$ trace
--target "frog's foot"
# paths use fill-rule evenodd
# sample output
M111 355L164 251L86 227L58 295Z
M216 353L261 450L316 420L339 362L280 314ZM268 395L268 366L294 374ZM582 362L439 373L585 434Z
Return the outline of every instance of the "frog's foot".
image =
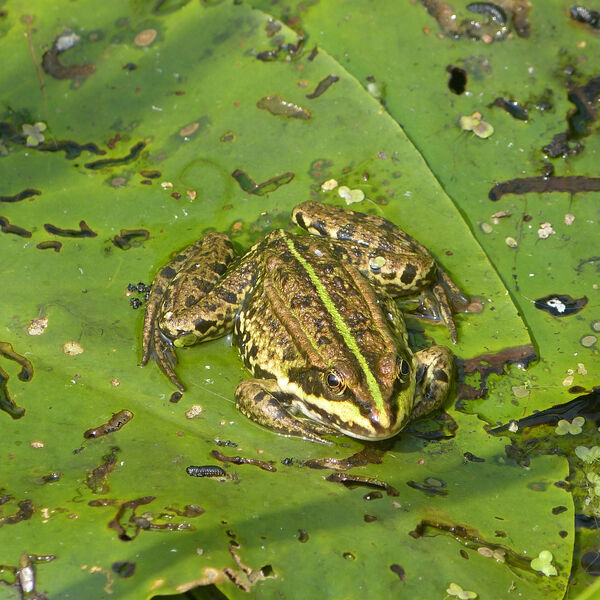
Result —
M440 269L438 275L440 280L428 290L423 292L420 299L421 305L419 311L415 316L425 319L443 323L447 328L453 343L457 343L457 332L453 314L455 312L464 310L468 304L468 299L450 279L446 273Z
M453 380L453 353L444 346L435 345L415 353L413 359L416 370L415 402L410 418L417 418L427 414L441 406L447 397Z
M236 406L241 413L255 422L271 430L284 435L301 437L311 441L330 445L332 443L320 436L336 433L331 429L306 419L301 419L294 416L285 408L284 404L277 397L283 395L276 381L271 379L265 380L243 380L238 386L235 393L236 399Z
M156 361L160 369L167 377L181 392L186 390L175 372L175 368L177 364L177 357L172 342L162 334L156 326L153 335L153 347Z

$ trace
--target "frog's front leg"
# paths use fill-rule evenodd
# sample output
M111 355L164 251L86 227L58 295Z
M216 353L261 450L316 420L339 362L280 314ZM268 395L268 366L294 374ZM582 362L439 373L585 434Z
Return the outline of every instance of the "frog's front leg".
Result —
M183 391L183 386L175 373L176 359L173 345L188 345L178 342L183 338L189 343L191 333L202 334L195 329L199 325L207 336L213 333L217 325L215 319L218 297L214 304L208 301L208 306L202 307L211 292L217 293L216 288L234 254L231 242L227 235L211 232L184 250L158 272L154 280L148 299L144 324L142 345L143 351L141 365L145 366L153 352L160 368L179 389ZM201 314L207 317L201 322ZM199 341L198 335L193 341ZM233 322L233 314L229 320Z
M269 429L281 434L301 437L316 442L332 444L320 436L325 435L337 434L334 430L316 423L307 419L298 418L291 414L286 407L284 399L285 395L281 390L275 379L253 379L242 381L238 386L235 393L236 401L236 406L241 413L255 422Z
M434 345L426 349L416 352L413 357L413 362L416 378L413 409L411 413L411 419L418 418L431 412L442 405L449 393L453 378L453 353L445 346Z

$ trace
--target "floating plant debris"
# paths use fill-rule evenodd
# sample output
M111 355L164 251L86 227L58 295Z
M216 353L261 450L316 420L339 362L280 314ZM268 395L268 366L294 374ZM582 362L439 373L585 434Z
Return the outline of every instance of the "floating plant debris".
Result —
M122 410L117 413L115 413L109 421L99 426L85 431L83 437L87 439L97 438L110 433L113 433L119 430L133 418L133 413L128 410Z
M57 79L78 79L87 77L95 72L96 67L92 64L66 66L60 62L59 57L61 54L75 46L81 39L76 33L63 33L58 36L53 43L51 48L44 53L42 57L42 69L49 75Z
M211 455L218 460L225 462L231 462L238 465L245 465L243 464L253 465L267 471L277 471L277 468L273 465L261 460L247 458L239 456L227 456L216 450L212 450Z
M36 248L41 250L52 249L56 252L60 252L62 248L62 242L51 240L50 241L46 241L38 243L36 246Z
M269 111L272 115L305 120L309 120L311 117L311 113L306 109L296 104L283 100L278 94L261 98L257 103L257 108Z
M243 191L253 195L263 196L274 191L283 185L290 183L293 179L295 175L293 172L288 172L275 176L270 179L258 184L244 171L237 168L232 174L232 176L238 183Z
M84 166L89 169L95 170L107 167L111 167L126 164L132 162L137 159L141 152L146 146L145 142L140 141L130 148L130 152L125 156L117 158L108 158L90 162L85 164Z
M44 224L44 229L49 233L55 235L66 237L84 238L95 237L98 235L90 229L86 222L82 220L79 224L80 228L79 230L63 229L51 224Z
M33 235L31 232L21 227L14 225L10 224L8 218L0 216L0 230L4 233L17 235L21 237L29 238Z
M31 188L28 188L16 194L11 196L4 196L0 195L0 202L5 202L9 203L18 202L28 198L42 194L43 193L39 190Z
M313 99L320 96L335 83L339 81L339 77L334 74L330 74L320 81L313 92L305 96L309 99Z

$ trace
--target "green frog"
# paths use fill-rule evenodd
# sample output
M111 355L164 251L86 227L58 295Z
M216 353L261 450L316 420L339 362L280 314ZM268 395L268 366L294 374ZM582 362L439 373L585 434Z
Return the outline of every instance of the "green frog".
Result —
M423 245L385 219L315 202L306 202L293 209L292 220L311 235L296 234L280 229L271 232L243 255L236 258L231 240L223 233L210 232L180 253L156 275L148 300L143 331L143 367L153 355L161 369L179 390L185 389L175 373L176 349L233 333L233 340L254 378L240 382L235 393L237 408L250 419L278 433L327 443L322 436L338 432L364 440L382 440L394 436L412 419L425 415L441 405L449 393L453 375L453 353L445 346L435 345L414 353L409 346L405 320L394 299L403 296L420 298L420 316L445 323L453 342L457 339L453 313L468 301Z

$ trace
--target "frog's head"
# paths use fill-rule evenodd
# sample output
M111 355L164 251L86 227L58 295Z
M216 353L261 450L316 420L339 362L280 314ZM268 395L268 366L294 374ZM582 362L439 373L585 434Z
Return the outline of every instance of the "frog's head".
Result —
M282 386L299 398L296 408L308 417L351 437L376 441L392 437L404 427L412 412L415 383L415 375L410 357L391 351L376 357L366 357L358 365L344 361L336 362L324 368L313 368L297 374L295 384Z

